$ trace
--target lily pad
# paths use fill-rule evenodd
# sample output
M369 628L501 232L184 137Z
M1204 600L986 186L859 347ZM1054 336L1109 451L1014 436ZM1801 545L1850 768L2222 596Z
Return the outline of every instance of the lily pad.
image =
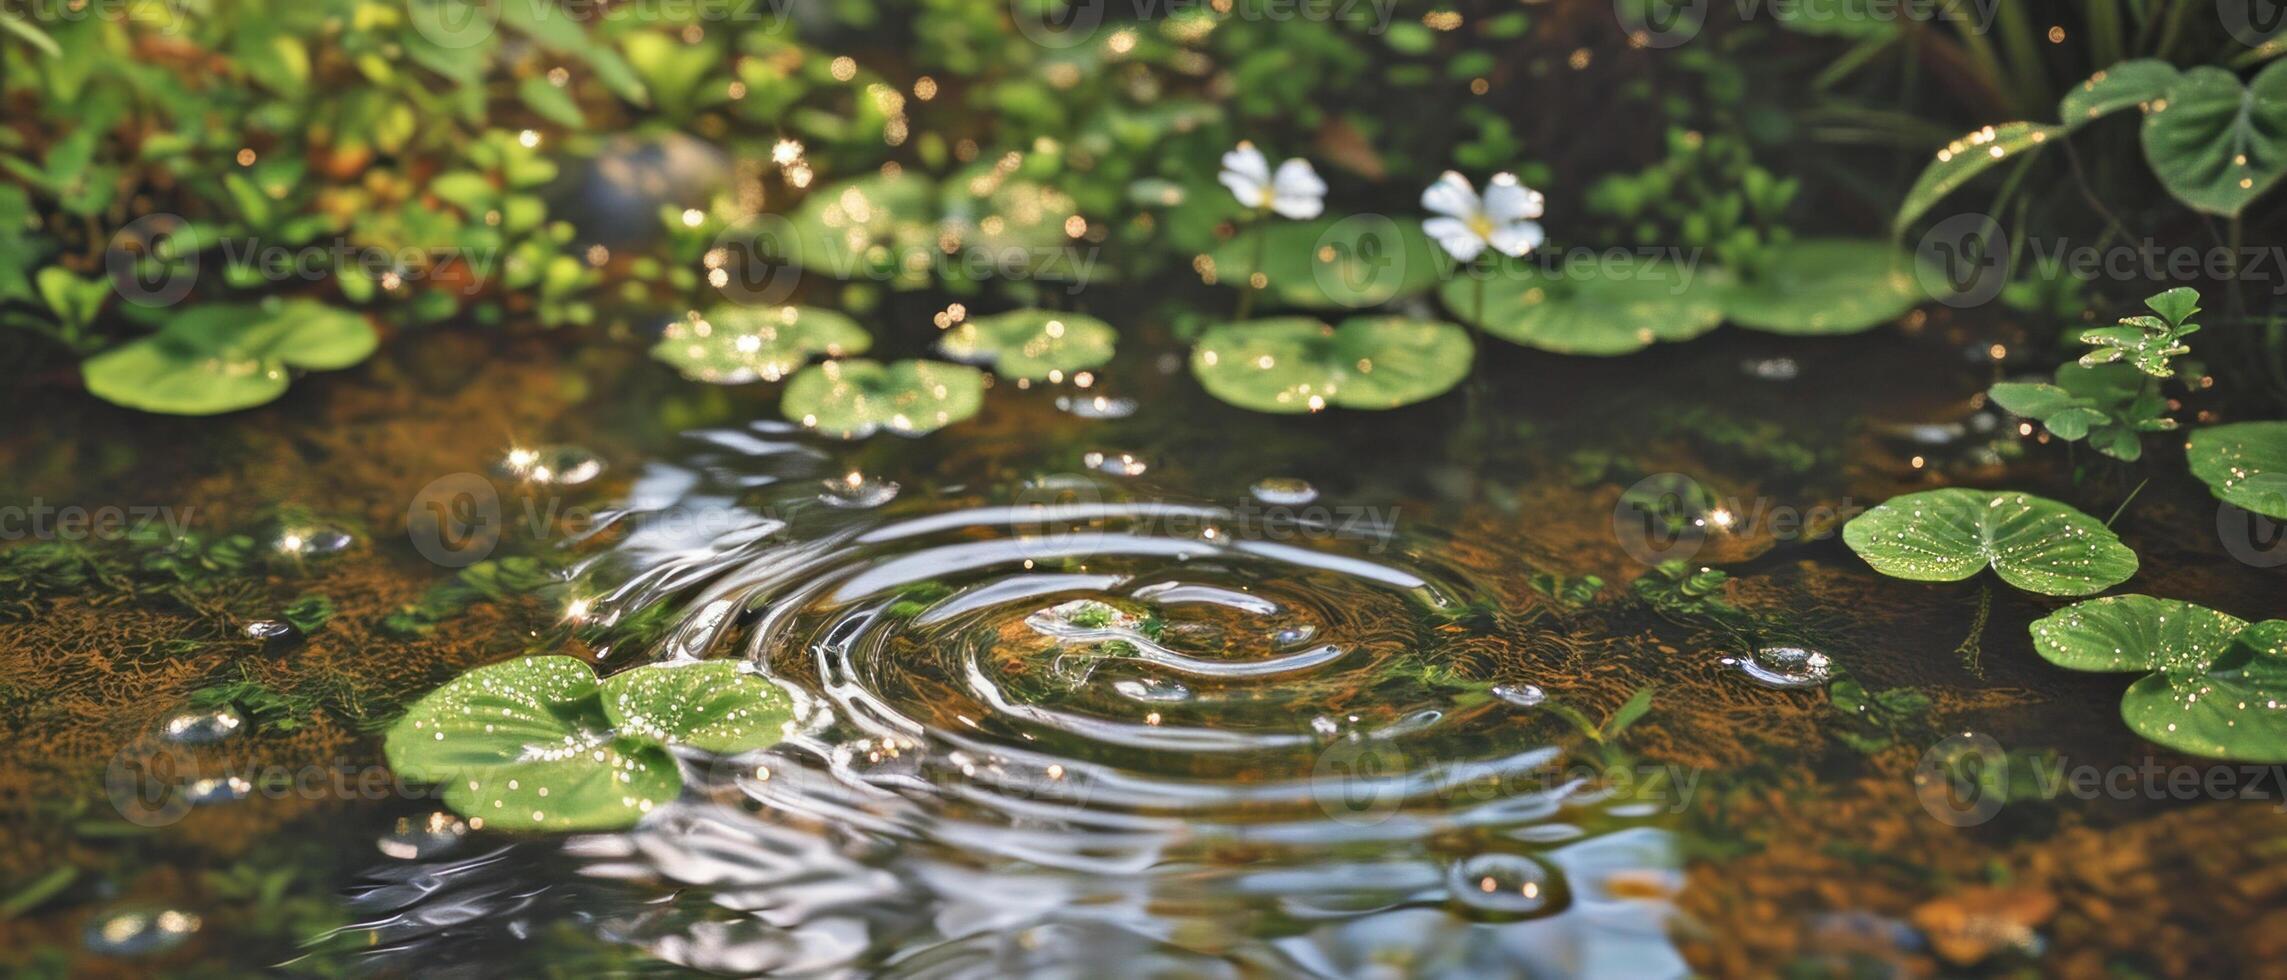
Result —
M2122 717L2141 737L2170 748L2201 755L2267 763L2287 762L2287 621L2272 620L2250 625L2236 617L2186 602L2131 595L2095 599L2062 609L2034 623L2030 631L2037 651L2048 661L2069 669L2106 672L2153 671L2130 686L2122 701Z
M1303 222L1267 221L1248 229L1216 249L1209 258L1216 281L1238 288L1249 288L1259 251L1262 259L1263 286L1280 304L1309 309L1355 309L1377 306L1427 290L1445 276L1450 261L1415 224L1370 214Z
M2089 595L2132 577L2138 566L2137 558L2103 523L2067 505L2029 494L1950 488L1898 496L1849 521L1842 530L1846 543L1863 559L1883 574L1915 581L1960 581L1990 566L2005 581L2019 588L2048 595Z
M2190 470L2206 483L2217 498L2249 511L2278 519L2287 519L2287 421L2267 421L2221 425L2196 430L2190 435L2188 455Z
M113 403L145 411L182 415L211 415L260 405L280 397L289 386L289 369L333 370L351 367L371 355L379 341L374 329L360 314L309 300L273 300L257 305L232 304L196 306L173 314L156 333L94 356L82 364L83 380L90 392Z
M585 662L570 656L525 657L472 670L422 699L389 731L384 748L392 768L407 778L442 786L446 803L458 812L502 828L568 831L624 828L680 794L683 778L667 746L685 745L699 751L729 755L778 742L793 710L784 692L728 662L640 667L600 683Z
M2233 73L2210 65L2189 69L2145 115L2140 138L2149 164L2172 195L2195 210L2233 217L2287 173L2287 62L2273 62L2244 87Z
M651 352L653 357L676 368L689 379L719 384L742 384L759 380L778 381L816 356L838 357L867 351L872 337L851 318L831 310L794 306L758 307L720 306L699 317L673 321Z
M919 288L930 281L938 245L938 211L933 183L926 178L901 172L894 175L875 174L834 184L812 193L788 217L792 227L791 259L807 270L838 278L882 281L901 289Z
M981 407L985 375L969 366L932 361L906 360L887 365L864 359L827 361L804 369L788 384L781 401L782 414L820 432L847 439L862 438L882 428L905 435L920 435L973 416Z
M1212 326L1194 346L1191 361L1193 373L1210 393L1227 403L1262 412L1303 413L1333 406L1361 409L1386 409L1421 401L1446 392L1469 373L1474 351L1464 329L1454 324L1390 316L1350 318L1336 328L1307 317L1286 317Z
M1808 335L1857 333L1905 314L1925 298L1914 258L1884 242L1846 239L1814 239L1775 244L1768 251L1763 273L1725 289L1721 298L1727 318L1742 326L1781 334Z
M1027 278L1066 282L1077 278L1084 269L1066 222L1079 211L1073 197L1051 186L1011 177L994 165L980 165L944 181L941 216L941 237L978 255L985 264L996 268L1021 270Z
M1104 321L1086 315L1039 309L1021 309L993 315L973 318L948 331L940 342L940 349L950 358L975 363L990 363L1000 376L1011 379L1044 380L1099 366L1112 359L1117 331Z
M1730 276L1712 267L1689 268L1656 260L1616 270L1594 261L1570 263L1554 274L1531 263L1501 263L1483 284L1483 317L1477 319L1479 281L1466 276L1452 278L1440 291L1445 306L1458 317L1510 342L1563 354L1609 356L1631 353L1658 341L1685 341L1716 328L1723 318L1719 292L1730 284Z

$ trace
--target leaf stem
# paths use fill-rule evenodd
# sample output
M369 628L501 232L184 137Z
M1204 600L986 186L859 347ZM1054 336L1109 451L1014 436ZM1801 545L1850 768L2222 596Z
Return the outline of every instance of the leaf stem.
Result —
M2124 512L2150 480L2150 476L2148 474L2124 499L2105 522L2105 527L2110 528L2113 524Z

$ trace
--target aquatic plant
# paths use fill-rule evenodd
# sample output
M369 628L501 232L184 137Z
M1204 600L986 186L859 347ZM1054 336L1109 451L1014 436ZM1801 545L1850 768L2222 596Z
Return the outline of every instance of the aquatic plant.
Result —
M2205 482L2216 497L2248 511L2287 520L2287 421L2265 421L2220 425L2195 430L2188 440L2188 459L2191 472Z
M779 381L816 357L840 357L864 353L871 347L872 337L850 317L831 310L797 306L748 307L725 305L672 321L651 350L652 357L674 367L689 379L719 384L743 384L758 380Z
M362 315L308 300L273 300L251 305L226 304L206 305L170 313L156 333L98 354L81 365L88 391L118 405L167 414L208 415L252 407L274 400L287 390L291 369L336 370L353 366L373 353L379 337Z
M806 367L789 382L781 398L781 413L805 426L842 439L862 438L883 429L905 435L921 435L973 416L981 407L986 376L973 367L934 361L907 360L885 365L867 359L843 359Z
M2018 416L2038 420L2049 433L2069 442L2086 439L2100 453L2131 462L2142 457L2141 433L2176 429L2176 420L2166 417L2167 403L2155 380L2174 377L2180 369L2174 359L2191 351L2183 339L2201 328L2188 320L2197 310L2198 293L2189 287L2178 287L2150 297L2145 303L2160 316L2123 317L2119 326L2084 330L2081 339L2096 347L2073 364L2059 366L2053 384L2010 382L1993 385L1988 394L1996 404Z
M598 681L588 664L564 655L521 658L472 670L415 703L387 734L385 749L390 766L406 778L442 786L444 801L455 810L498 829L593 830L623 828L679 796L683 782L672 748L728 757L780 742L794 711L786 693L730 661L646 665Z
M1250 142L1243 141L1224 155L1218 179L1244 207L1261 212L1274 212L1284 217L1301 220L1316 218L1323 210L1327 186L1307 160L1293 157L1281 163L1274 174L1262 152Z
M2128 594L2085 601L2052 613L2029 627L2037 652L2051 663L2073 670L2104 672L2150 671L2123 694L2120 713L2130 728L2148 740L2184 752L2250 762L2287 763L2287 621L2269 620L2253 624L2192 603Z
M2199 311L2197 291L2190 287L2177 287L2147 298L2146 305L2160 316L2135 316L2123 318L2116 327L2094 328L2082 332L2079 339L2098 348L2080 357L2079 364L2089 367L2123 361L2152 378L2170 378L2178 372L2173 359L2191 351L2183 339L2202 329L2188 319Z
M1200 337L1191 355L1192 373L1211 394L1225 402L1256 411L1295 414L1331 408L1386 409L1421 401L1445 392L1467 375L1474 355L1465 332L1454 324L1392 316L1352 317L1335 328L1308 317L1285 317L1214 326Z
M1726 319L1743 327L1790 335L1826 335L1858 333L1903 315L1926 298L1922 283L1933 280L1918 258L1884 242L1850 239L1801 239L1773 245L1763 252L1761 268L1741 271L1739 279L1722 291L1720 301Z
M1379 215L1364 214L1302 221L1262 222L1250 226L1210 252L1204 266L1217 282L1234 284L1250 292L1258 289L1278 304L1305 309L1363 310L1424 292L1439 282L1450 264L1421 230Z
M2020 492L1947 488L1898 496L1850 520L1843 528L1843 538L1850 548L1882 574L1915 581L1946 582L1966 580L1989 567L2006 582L2021 589L2050 595L2089 595L2127 580L2138 568L2138 558L2103 523L2063 503Z
M1101 366L1112 359L1117 332L1109 323L1083 314L1029 308L969 318L945 333L938 346L947 357L966 362L988 364L1004 379L1030 381L1060 381L1076 372Z
M1723 321L1722 293L1733 283L1728 273L1716 268L1685 266L1659 259L1649 259L1617 270L1603 261L1575 261L1551 272L1529 262L1502 262L1449 279L1440 290L1444 306L1458 318L1504 340L1560 354L1610 356L1632 353L1655 343L1690 340L1716 328Z

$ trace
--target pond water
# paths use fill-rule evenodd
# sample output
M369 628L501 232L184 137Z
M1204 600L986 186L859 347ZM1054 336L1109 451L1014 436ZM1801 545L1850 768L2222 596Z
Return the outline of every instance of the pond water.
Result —
M1682 975L2037 967L2052 972L2222 969L2273 953L2286 785L2253 787L2271 801L2198 802L2163 792L2033 793L2012 782L1963 794L1958 762L1985 752L2032 775L2048 764L2257 780L2239 767L2158 753L2123 730L2113 708L2126 681L2050 669L2030 652L2024 627L2054 604L2008 590L1883 580L1834 537L1853 510L1938 481L2057 489L2072 479L1975 403L2007 326L1915 319L1898 333L1822 342L1723 333L1622 360L1562 359L1494 345L1462 394L1400 411L1275 418L1238 411L1198 392L1172 343L1145 337L1091 383L994 392L980 418L919 439L827 440L777 421L773 389L692 386L639 354L444 334L255 412L187 424L72 405L69 420L4 438L12 495L62 505L182 508L203 533L257 527L279 505L307 512L296 540L343 547L175 599L81 584L0 625L15 839L9 881L68 866L69 937L35 937L76 969L125 971L189 962L411 974L674 969L802 975ZM673 658L744 659L797 699L800 734L763 754L692 764L685 794L627 833L508 835L397 791L293 786L294 771L374 771L380 723L460 670L517 654L559 652L612 668ZM2208 527L2205 490L2163 474L2118 519L2146 559L2138 581L2260 617L2279 579L2166 528ZM407 628L404 615L474 558L537 559L546 588L502 585ZM331 596L332 623L270 640L245 631L309 592ZM428 505L491 516L499 540L441 537ZM927 323L920 299L876 316ZM2079 494L2117 503L2131 488L2094 486Z

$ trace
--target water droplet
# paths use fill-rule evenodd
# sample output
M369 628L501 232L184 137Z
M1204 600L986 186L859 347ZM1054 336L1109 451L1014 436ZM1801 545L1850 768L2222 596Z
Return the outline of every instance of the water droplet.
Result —
M241 632L246 638L279 644L288 643L298 639L299 633L290 623L280 620L265 620L253 620L243 626Z
M1800 374L1800 364L1791 357L1772 357L1770 358L1751 358L1743 360L1740 365L1742 372L1748 376L1759 380L1780 381L1788 381L1796 379Z
M1309 643L1318 634L1318 628L1314 625L1305 625L1283 628L1275 632L1272 638L1275 645L1282 650L1292 649Z
M335 525L317 525L308 527L295 527L281 530L275 543L276 550L287 556L310 559L328 558L349 550L355 543L355 537L347 531Z
M604 462L591 451L577 446L557 445L530 449L518 448L509 450L498 466L501 475L535 484L563 486L577 486L593 480L605 470Z
M202 806L233 802L243 799L253 791L253 784L240 776L222 776L196 779L184 785L182 792L185 800L195 806Z
M1131 477L1142 475L1148 468L1148 464L1136 454L1124 452L1089 451L1082 456L1083 464L1091 468L1114 476Z
M1555 876L1541 863L1527 856L1501 853L1486 853L1458 861L1449 868L1448 883L1453 898L1462 904L1481 910L1513 914L1530 914L1548 907L1553 896L1551 884Z
M1825 654L1799 647L1777 646L1758 648L1750 659L1725 659L1751 679L1765 686L1780 689L1792 689L1824 685L1832 676L1832 662Z
M1112 686L1122 696L1138 702L1161 703L1187 701L1191 696L1191 690L1182 683L1162 678L1123 679Z
M1310 723L1313 733L1322 738L1331 739L1340 734L1341 724L1330 716L1321 715L1313 718Z
M161 732L165 738L178 744L201 745L219 742L237 733L244 725L245 719L235 708L227 705L217 709L185 709L171 716L162 723Z
M424 816L399 818L391 829L377 840L377 847L384 855L401 860L417 860L441 856L457 848L470 829L467 823L447 812L435 811Z
M1536 685L1528 684L1496 685L1490 689L1490 693L1501 700L1519 707L1536 707L1548 700L1545 691Z
M1096 394L1079 396L1060 396L1056 401L1058 408L1077 417L1091 419L1120 419L1133 415L1139 404L1133 399Z
M823 481L819 499L830 506L846 509L865 509L881 506L895 499L901 488L898 483L853 471L840 478Z
M1318 490L1305 480L1291 477L1269 477L1256 482L1250 489L1250 493L1260 502L1276 506L1301 506L1312 502L1318 497Z
M201 920L197 915L176 909L141 907L115 909L98 915L87 926L83 940L87 949L98 954L123 957L145 956L166 952L179 946L201 927Z

